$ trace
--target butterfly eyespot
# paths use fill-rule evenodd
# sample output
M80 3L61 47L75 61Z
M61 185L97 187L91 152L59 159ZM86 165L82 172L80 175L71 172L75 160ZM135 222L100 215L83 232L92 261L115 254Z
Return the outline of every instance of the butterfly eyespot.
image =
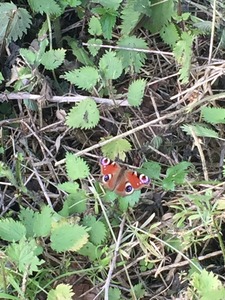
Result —
M109 181L112 177L112 174L107 174L102 177L102 182L105 183Z
M109 158L102 158L101 161L101 165L106 166L110 164L111 162Z
M132 194L134 190L134 189L130 183L128 181L125 186L125 191L127 195Z
M141 174L140 173L139 178L143 185L144 184L149 184L150 182L151 181L149 177L143 174Z

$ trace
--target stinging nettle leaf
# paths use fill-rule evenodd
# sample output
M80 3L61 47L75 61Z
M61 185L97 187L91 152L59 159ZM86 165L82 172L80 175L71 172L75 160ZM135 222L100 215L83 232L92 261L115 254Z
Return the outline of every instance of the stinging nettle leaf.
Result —
M146 83L146 81L142 79L138 79L140 80L133 81L129 86L128 91L128 101L130 105L135 106L139 106L143 100Z
M27 31L27 30L30 26L31 22L31 17L26 9L22 8L17 8L17 6L12 3L1 3L0 6L0 13L1 17L0 22L0 43L3 43L2 42L7 30L7 40L8 44L11 40L16 41L19 37L20 39L25 32L26 35Z
M67 52L63 49L57 49L53 50L54 49L47 51L42 55L41 62L47 70L53 70L60 66L63 62L65 57L65 52Z
M99 74L96 68L88 66L68 72L65 73L64 78L73 84L77 85L80 88L86 90L91 90L97 83L99 79Z
M137 72L138 73L143 65L146 59L146 54L140 51L137 50L140 49L148 49L148 47L144 39L138 38L135 36L125 36L120 39L118 43L118 46L122 48L128 48L126 49L121 49L117 51L118 55L122 62L123 68L125 68L125 70L129 70L133 72Z
M151 1L152 6L151 7L151 17L146 27L150 29L152 33L155 33L161 30L162 27L169 22L174 14L174 0L160 1L155 0Z
M174 47L176 43L180 38L180 34L179 36L178 31L174 23L168 23L161 29L160 34L161 37L164 41L165 42L172 47Z
M189 78L190 68L191 64L192 52L192 45L195 37L194 35L187 32L183 32L179 41L178 40L175 46L174 45L173 52L175 57L177 61L181 66L180 71L179 69L180 78L179 76L180 81L184 84L188 82Z
M160 177L161 170L161 166L158 162L152 161L147 161L149 162L144 162L144 163L141 168L138 169L138 172L143 173L149 177L149 178L154 179L159 179Z
M90 98L86 98L88 99L82 101L72 108L68 114L66 121L66 123L69 127L74 128L89 129L94 127L98 124L99 120L99 111L95 102L95 101Z
M68 177L74 180L85 178L89 175L89 168L87 164L82 158L74 156L72 153L67 153L66 156L66 168Z
M15 221L11 218L6 219L0 220L0 237L4 240L10 242L14 241L18 241L22 239L26 234L26 229L24 225L21 222Z
M57 185L58 189L59 189L68 193L72 193L76 192L79 188L79 186L77 182L65 182L61 184L59 184Z
M64 38L67 42L70 47L71 47L73 54L79 62L85 65L90 66L94 66L93 60L90 57L87 51L81 46L79 42L67 36L67 37Z
M112 1L104 0L95 0L91 1L94 3L98 3L102 5L105 8L113 9L117 10L119 8L120 4L123 1L121 0L110 0Z
M131 149L132 148L130 143L125 139L118 139L118 140L111 142L103 146L102 147L102 152L104 156L109 158L113 160L117 157L118 157L123 160L126 158L126 152L130 151Z
M201 113L204 120L209 123L212 124L225 124L225 110L224 108L214 107L202 107L201 109Z
M102 28L102 32L105 39L110 40L112 37L112 30L116 22L117 13L115 9L104 9L103 7L102 11L104 11L102 15L101 16L100 20Z
M101 39L97 39L93 38L89 40L88 41L88 46L89 52L90 52L92 56L96 56L98 54L101 44L102 46L102 41ZM95 45L97 46L92 46Z
M89 27L88 31L91 35L98 36L102 34L102 29L100 21L97 17L93 16L92 16L89 22Z
M105 53L100 60L99 65L100 70L102 71L106 80L110 80L117 79L122 73L122 65L121 61L117 56L116 58L116 53L111 51L109 51Z
M51 0L47 0L49 1L43 0L37 0L39 1L33 0L28 0L28 2L32 10L38 13L43 14L43 13L51 15L60 15L60 14L62 11L60 7L56 2L57 1Z
M138 23L140 20L141 15L141 11L138 11L134 6L134 2L132 1L126 1L125 3L122 11L121 14L122 23L120 27L122 36L129 36L132 31Z
M195 135L199 137L206 137L217 138L219 137L218 133L214 130L206 127L205 126L197 125L189 125L185 124L181 126L181 129L189 135L193 135L193 131Z

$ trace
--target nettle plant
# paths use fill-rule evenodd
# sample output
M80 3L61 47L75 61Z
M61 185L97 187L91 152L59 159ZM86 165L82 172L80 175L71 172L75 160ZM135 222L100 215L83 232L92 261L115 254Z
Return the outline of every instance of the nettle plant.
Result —
M205 106L201 108L201 116L204 122L195 122L197 123L191 125L189 124L185 124L181 126L182 130L186 132L189 135L193 135L193 131L196 136L200 137L217 138L215 139L225 140L219 136L219 132L214 125L225 124L225 109L220 107L211 107Z
M4 249L4 255L2 251L0 270L1 268L1 274L4 274L4 281L0 279L0 290L7 290L7 286L10 284L12 288L18 291L18 287L22 285L22 281L24 277L33 278L34 274L36 278L40 276L43 271L43 264L46 262L40 257L46 249L60 253L67 251L71 251L76 252L82 255L88 256L91 261L97 260L99 261L106 256L107 251L102 252L102 245L106 237L106 231L104 223L92 216L86 216L78 224L78 220L69 216L69 209L66 209L66 203L62 212L57 213L48 206L43 206L39 212L35 212L28 208L21 208L18 217L18 222L11 218L2 218L0 222L0 238L9 244ZM34 279L30 279L27 283L26 293L34 295L34 290L37 289ZM64 294L71 292L69 286L60 286L57 290L49 292L49 300L51 293L56 293L59 297L60 291ZM74 209L72 205L70 211L82 211L81 207ZM0 293L0 296L4 295Z
M13 78L11 84L17 81L16 90L25 90L31 92L34 87L36 81L40 82L40 75L37 71L39 66L43 65L45 69L53 72L54 82L58 85L54 71L64 62L66 50L61 47L53 50L53 28L56 45L62 45L62 40L66 41L77 61L84 66L70 72L66 72L63 78L89 92L94 92L100 95L109 95L112 99L116 99L116 91L113 83L123 74L128 73L132 75L140 73L147 59L148 45L144 39L134 35L135 29L143 26L153 34L159 32L162 40L170 46L177 62L180 67L180 80L184 83L188 82L189 72L191 65L192 47L193 40L201 31L194 28L195 21L188 12L178 15L175 0L160 1L156 0L149 1L143 0L129 0L124 3L120 0L109 1L101 0L91 0L88 7L86 1L72 0L74 1L51 0L47 3L43 0L38 1L30 0L28 2L33 13L43 14L46 18L38 34L39 44L29 49L21 49L20 53L24 60L26 65L19 68L17 78ZM18 8L14 3L1 3L0 12L3 17L0 43L7 43L15 41L28 31L31 23L31 16L25 8ZM68 36L62 37L60 25L60 18L65 11L66 7L72 7L76 12L79 19L85 18L85 11L89 8L88 31L90 37L86 44L88 51L81 46L78 41ZM146 81L142 80L135 80L128 86L128 100L130 104L135 106L140 105ZM100 55L100 50L105 42L112 40L113 31L119 22L120 38L114 41L116 51L108 51ZM49 35L48 42L42 43L43 37ZM185 24L185 30L180 27L180 23Z

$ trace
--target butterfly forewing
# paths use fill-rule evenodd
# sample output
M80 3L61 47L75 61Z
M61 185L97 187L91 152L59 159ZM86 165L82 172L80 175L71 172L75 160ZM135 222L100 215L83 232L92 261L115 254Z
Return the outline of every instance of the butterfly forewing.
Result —
M146 180L141 181L141 177L145 175L135 172L136 171L127 170L125 176L126 174L127 181L129 181L133 188L137 190L149 185L150 183L150 181L146 175Z
M121 172L122 168L118 164L114 162L110 162L110 164L106 165L101 164L101 172L103 176L107 175L111 175L111 179L108 181L102 183L110 190L114 190L116 186L118 179L119 176Z

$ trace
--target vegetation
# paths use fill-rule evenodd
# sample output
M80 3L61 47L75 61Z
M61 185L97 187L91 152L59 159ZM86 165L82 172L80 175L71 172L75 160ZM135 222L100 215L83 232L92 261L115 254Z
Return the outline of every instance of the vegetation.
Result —
M0 35L0 156L0 299L39 299L104 299L108 300L133 299L189 299L216 300L225 299L224 274L225 253L224 238L224 211L225 207L224 188L225 165L224 161L225 87L224 83L225 5L223 0L186 1L174 0L47 0L22 0L18 1L0 1L1 26ZM99 162L101 156L107 157L133 169L142 166L138 171L151 178L151 186L123 197L102 187Z

